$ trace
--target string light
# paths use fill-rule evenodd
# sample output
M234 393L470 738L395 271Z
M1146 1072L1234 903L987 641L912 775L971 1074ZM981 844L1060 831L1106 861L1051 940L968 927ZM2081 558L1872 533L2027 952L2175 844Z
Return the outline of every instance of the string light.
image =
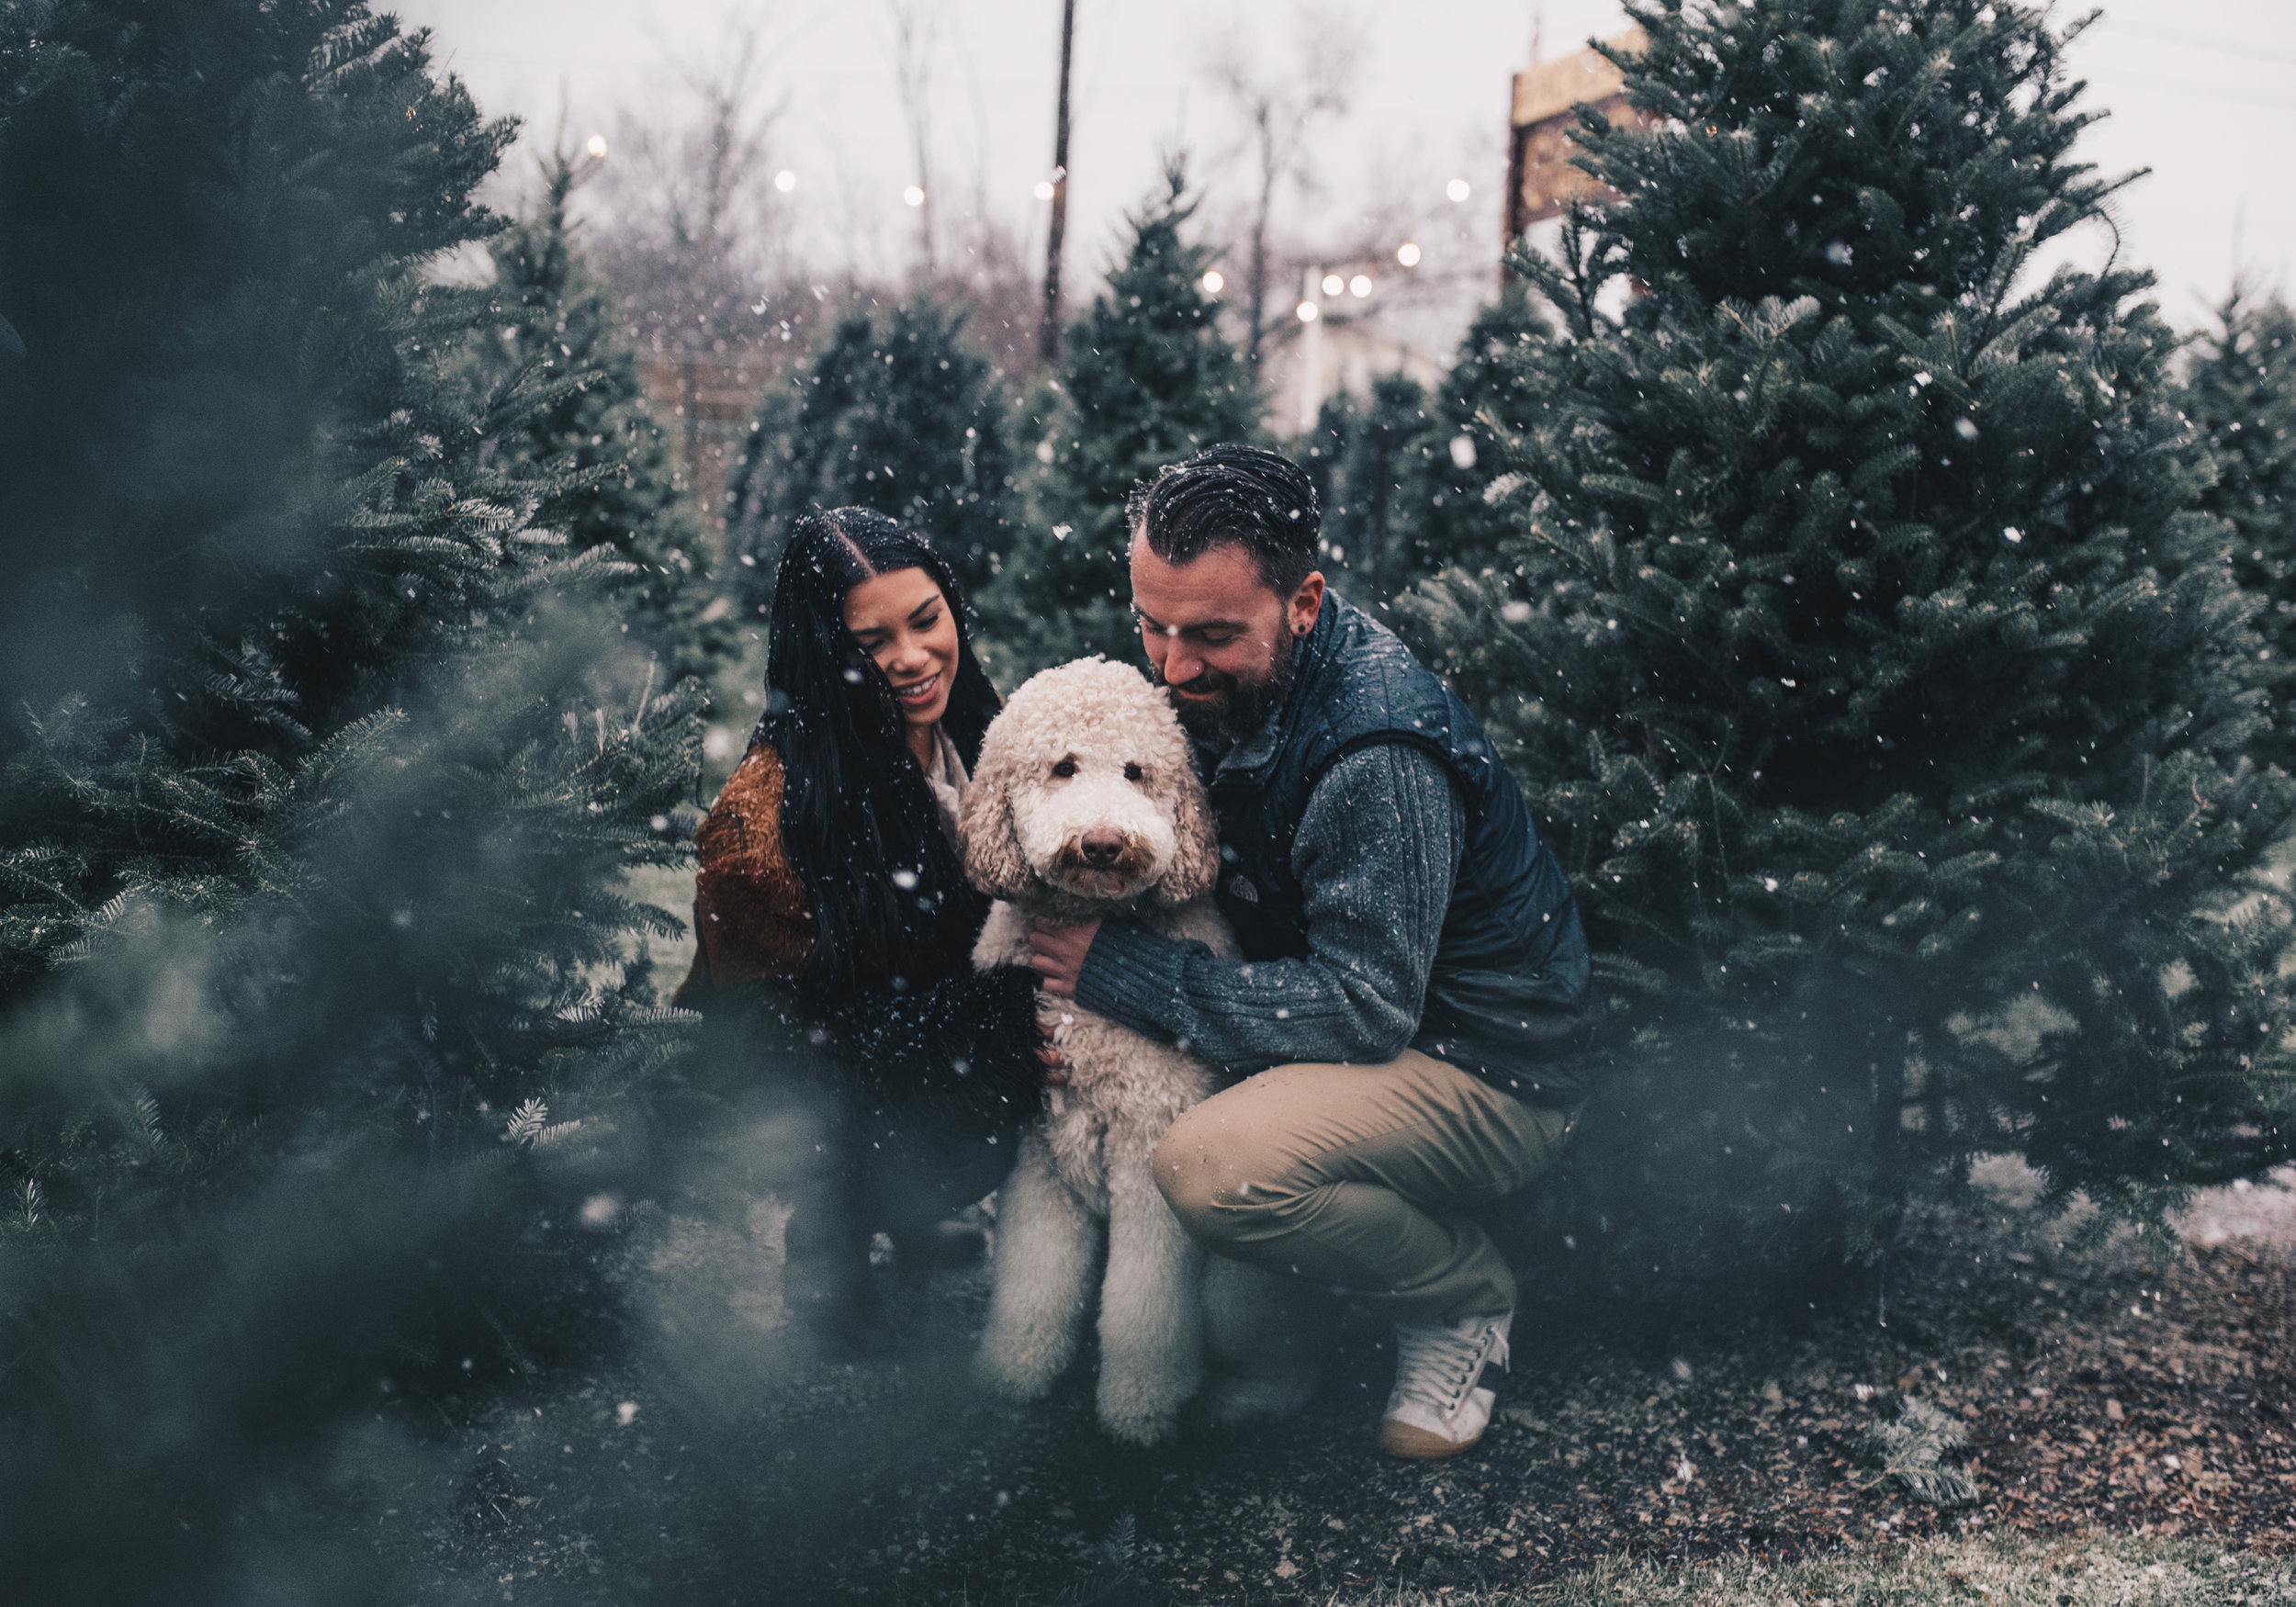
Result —
M1312 323L1320 317L1320 309L1316 303L1311 300L1301 300L1296 309L1299 320L1303 323Z
M1224 287L1224 277L1216 270L1205 272L1200 281L1203 291L1210 295L1219 295Z
M586 149L591 157L602 159L607 153L608 146L603 135L594 134L587 140Z
M1359 299L1369 296L1373 287L1373 282L1368 275L1358 274L1350 280L1347 287L1351 295Z
M1446 194L1453 203L1463 203L1469 199L1472 192L1469 184L1464 178L1455 178L1446 185Z
M1422 261L1422 250L1416 243L1407 242L1398 248L1397 260L1404 267L1414 267Z
M772 182L775 189L779 192L786 194L793 190L796 185L796 177L793 171L783 170L775 174Z
M912 208L921 207L925 198L925 192L921 187L913 185L904 188L903 197L904 203Z
M1322 281L1322 287L1325 297L1337 297L1345 290L1345 282L1338 274L1325 275Z
M1041 202L1049 202L1054 197L1055 186L1050 180L1040 180L1034 185L1032 192L1036 199Z

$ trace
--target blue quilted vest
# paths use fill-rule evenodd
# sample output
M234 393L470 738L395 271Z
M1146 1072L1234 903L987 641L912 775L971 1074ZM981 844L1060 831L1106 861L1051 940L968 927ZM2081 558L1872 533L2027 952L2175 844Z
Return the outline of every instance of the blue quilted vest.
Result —
M1294 682L1274 728L1237 744L1210 773L1207 786L1220 823L1223 869L1215 894L1247 960L1271 961L1309 955L1303 893L1292 871L1293 843L1310 795L1327 769L1345 755L1377 742L1406 743L1435 757L1447 770L1465 805L1466 842L1412 1048L1479 1074L1504 1091L1544 1104L1571 1104L1585 1095L1591 1058L1572 1052L1587 1046L1593 1023L1589 950L1566 876L1536 832L1523 797L1469 710L1390 633L1365 613L1327 594L1316 625L1300 646ZM1384 823L1365 822L1366 832L1391 828Z

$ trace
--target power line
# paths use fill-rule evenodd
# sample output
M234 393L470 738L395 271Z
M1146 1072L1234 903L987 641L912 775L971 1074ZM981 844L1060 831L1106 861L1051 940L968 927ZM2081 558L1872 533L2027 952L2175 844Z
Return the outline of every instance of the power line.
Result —
M2140 73L2114 73L2110 75L2112 82L2143 84L2222 102L2272 109L2296 110L2296 100L2278 99L2245 95L2215 85L2204 84ZM2099 75L2092 75L2090 81L2094 86Z
M2104 26L2114 29L2167 41L2193 49L2212 51L2237 56L2245 60L2296 64L2296 54L2260 50L2248 43L2213 37L2187 35L2173 29L2157 28L2109 18Z

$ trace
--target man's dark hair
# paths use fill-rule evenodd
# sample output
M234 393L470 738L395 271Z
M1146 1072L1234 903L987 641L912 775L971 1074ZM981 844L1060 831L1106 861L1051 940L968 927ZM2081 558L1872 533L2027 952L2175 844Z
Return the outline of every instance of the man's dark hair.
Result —
M1318 565L1321 513L1313 485L1300 468L1280 455L1240 444L1216 444L1135 486L1128 500L1128 523L1157 556L1173 565L1186 565L1223 541L1240 544L1251 554L1263 582L1288 598Z

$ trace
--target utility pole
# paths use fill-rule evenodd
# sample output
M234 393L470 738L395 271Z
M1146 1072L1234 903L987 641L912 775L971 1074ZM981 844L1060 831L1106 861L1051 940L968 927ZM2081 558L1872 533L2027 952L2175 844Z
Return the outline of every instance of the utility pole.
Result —
M1322 390L1321 282L1324 275L1321 266L1310 266L1304 271L1299 313L1302 325L1300 363L1299 424L1302 434L1313 431L1319 420Z
M1062 264L1068 185L1070 86L1075 0L1063 0L1063 10L1052 199L1048 232L1042 320L1040 332L1040 354L1048 368L1057 360L1059 349Z

